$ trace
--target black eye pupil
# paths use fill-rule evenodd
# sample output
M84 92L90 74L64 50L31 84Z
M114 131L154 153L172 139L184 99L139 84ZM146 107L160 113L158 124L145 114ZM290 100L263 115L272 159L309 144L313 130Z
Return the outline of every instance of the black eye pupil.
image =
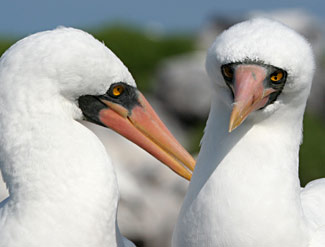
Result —
M233 71L231 67L226 65L221 67L223 76L227 78L227 79L231 79L233 76Z

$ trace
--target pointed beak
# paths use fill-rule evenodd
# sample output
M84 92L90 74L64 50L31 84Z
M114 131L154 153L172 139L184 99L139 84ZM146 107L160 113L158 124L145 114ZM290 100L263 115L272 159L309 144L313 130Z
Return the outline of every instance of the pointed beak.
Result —
M136 89L136 103L132 107L128 109L121 105L106 98L96 98L98 103L99 100L104 106L99 108L101 109L96 110L98 115L96 117L98 123L110 128L136 144L148 152L167 166L179 175L188 180L190 180L195 165L195 161L192 157L178 142L162 122L144 96ZM92 96L82 96L85 97L94 97ZM95 104L92 108L96 108Z
M247 118L250 113L263 107L267 104L269 97L271 93L275 92L275 90L271 88L265 88L264 82L266 75L266 70L264 67L257 65L244 64L237 66L235 71L234 78L234 102L229 125L229 132L231 132L235 129Z

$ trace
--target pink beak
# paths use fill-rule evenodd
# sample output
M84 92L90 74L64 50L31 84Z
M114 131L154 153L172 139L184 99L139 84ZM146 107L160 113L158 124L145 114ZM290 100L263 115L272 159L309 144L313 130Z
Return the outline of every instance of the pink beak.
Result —
M190 180L195 165L195 161L192 157L177 141L162 122L144 96L139 91L138 100L139 105L134 107L130 113L124 106L105 100L100 100L109 107L102 109L99 113L99 118L102 124L112 129L136 144L148 152L178 174L188 180Z
M263 107L268 103L269 95L275 91L274 89L270 88L265 89L263 83L266 76L266 70L264 67L257 65L244 65L238 65L235 71L234 76L234 104L230 119L229 128L229 132L230 132L237 128L247 117L250 113Z

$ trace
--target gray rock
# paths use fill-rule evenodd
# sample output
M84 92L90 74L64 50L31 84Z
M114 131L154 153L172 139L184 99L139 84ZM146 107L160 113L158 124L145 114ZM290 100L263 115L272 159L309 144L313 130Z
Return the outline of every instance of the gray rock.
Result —
M155 95L163 102L165 107L170 111L185 119L206 119L210 108L211 86L209 79L205 71L205 63L206 51L202 52L197 52L176 57L164 60L157 70L156 81Z

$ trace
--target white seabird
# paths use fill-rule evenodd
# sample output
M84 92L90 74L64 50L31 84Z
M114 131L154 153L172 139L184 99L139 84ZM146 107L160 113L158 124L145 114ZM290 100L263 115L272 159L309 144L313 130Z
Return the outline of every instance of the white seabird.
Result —
M94 134L78 121L85 119L110 128L123 135L149 152L182 176L189 179L191 175L189 169L194 166L194 161L172 136L161 122L142 94L137 90L134 80L125 66L107 47L90 35L80 30L69 28L59 28L52 31L41 32L22 39L5 52L0 61L0 166L3 178L7 185L10 196L0 204L0 246L12 247L17 246L45 246L50 247L79 246L77 247L134 246L121 236L117 227L116 216L118 200L118 191L116 179L112 164L102 144Z
M314 59L310 45L304 38L286 26L272 20L260 18L251 20L235 25L219 35L207 54L206 67L214 87L215 92L196 167L173 234L173 247L211 246L244 247L251 246L284 246L307 247L325 246L325 179L319 179L311 182L301 189L298 174L298 155L302 137L302 120L314 73Z

